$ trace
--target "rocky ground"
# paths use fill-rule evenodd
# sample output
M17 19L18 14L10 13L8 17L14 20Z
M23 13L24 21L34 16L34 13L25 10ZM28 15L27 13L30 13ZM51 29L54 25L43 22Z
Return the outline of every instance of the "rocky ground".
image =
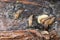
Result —
M60 1L56 0L58 1L54 0L56 1L52 0L54 1L50 0L52 1L48 0L0 0L0 40L60 40L60 7L59 9L60 5ZM43 22L45 23L39 24L37 21L39 15L44 15L42 14L50 15L48 16L48 17L46 21ZM47 23L51 22L54 23L50 25ZM49 17L49 16L53 16L51 17ZM52 19L55 18L54 20ZM44 18L43 20L45 20ZM53 21L55 22L52 22Z

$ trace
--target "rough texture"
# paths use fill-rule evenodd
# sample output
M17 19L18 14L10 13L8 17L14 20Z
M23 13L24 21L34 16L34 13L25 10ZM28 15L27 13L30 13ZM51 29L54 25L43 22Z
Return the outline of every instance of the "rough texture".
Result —
M60 5L60 1L56 0L57 1L51 0L52 1L48 0L0 0L0 40L60 40L60 7L59 9ZM48 17L46 20L44 19L41 21L45 20L46 21L42 22L42 24L38 23L37 20L37 19L39 15L43 15L44 14L48 15ZM55 19L54 21L53 18L49 18L49 17L53 16L54 18ZM51 22L53 23L50 25L47 24L50 23ZM53 20L54 22L52 22ZM32 15L34 16L31 16ZM47 25L49 26L46 26Z
M53 31L50 36L49 33L47 34L46 31L42 31L40 32L38 30L17 30L17 31L9 31L8 33L7 31L3 31L0 33L0 40L57 40L58 39L59 40L59 37L56 35L56 33ZM52 37L51 39L50 37ZM43 33L42 33L43 32ZM53 33L54 33L54 34ZM53 34L53 35L52 35ZM56 38L55 38L56 37Z

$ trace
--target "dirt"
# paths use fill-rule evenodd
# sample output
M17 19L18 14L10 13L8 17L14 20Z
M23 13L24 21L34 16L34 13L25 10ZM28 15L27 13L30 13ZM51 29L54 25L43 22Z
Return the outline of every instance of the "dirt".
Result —
M2 38L0 38L1 40L4 40L5 37L6 37L6 40L17 40L18 39L18 40L25 40L25 38L26 38L26 40L57 40L57 39L60 40L59 37L60 36L60 30L59 29L60 29L60 8L59 7L60 7L60 1L57 0L57 1L53 1L53 0L51 0L51 1L49 0L47 1L47 0L14 0L12 1L12 0L0 0L0 30L1 32L0 33L3 34L3 36L5 36L5 37ZM40 24L37 22L37 18L39 15L47 14L48 16L54 16L56 19L54 21L53 24L50 25L49 24L47 30L45 29L46 26L43 25L43 24ZM49 34L43 34L40 32L45 31L45 32L47 31ZM6 32L6 34L8 34L12 32L12 35L7 35L7 36L9 36L9 37L6 37L6 35L4 34ZM25 36L20 36L20 34L22 34L22 35L27 35L26 37ZM30 18L31 15L33 15L33 18L32 17ZM13 37L11 37L11 39L9 38L11 36L13 35ZM29 23L32 24L29 26ZM29 31L28 29L30 29L31 31ZM15 35L17 35L16 37L14 37ZM29 17L31 20L29 20ZM44 21L46 23L47 21ZM47 19L48 21L49 19ZM17 30L19 30L18 32ZM15 34L17 32L17 34ZM40 34L41 36L39 36ZM48 23L46 24L47 25ZM23 33L20 33L23 32ZM29 21L31 21L29 22ZM26 31L26 30L28 30ZM36 31L36 30L38 30ZM4 32L4 31L6 31ZM27 32L25 33L25 32ZM17 37L19 37L17 38ZM32 19L31 18L32 18ZM31 22L31 23L30 22ZM33 30L32 30L33 29ZM22 31L21 31L22 30ZM59 35L59 36L58 35ZM45 37L46 36L46 37ZM21 39L20 39L21 38Z

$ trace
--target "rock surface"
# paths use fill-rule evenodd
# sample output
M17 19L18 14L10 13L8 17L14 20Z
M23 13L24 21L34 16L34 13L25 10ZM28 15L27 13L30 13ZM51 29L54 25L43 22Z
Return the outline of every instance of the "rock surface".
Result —
M60 40L60 7L59 9L60 5L60 1L57 0L56 2L53 0L49 1L51 0L0 0L0 40ZM39 24L37 21L39 15L44 15L42 14L46 14L49 16L47 17L51 16L49 17L54 16L56 19L53 20L53 19L49 18L48 17L46 21L44 18L43 20L45 20L43 24L43 21L42 24ZM53 21L50 20L52 20L54 21L52 25L49 25L48 24L49 21L49 23ZM49 26L47 27L46 25L45 27L44 24L45 24ZM47 30L44 28L48 27L47 28Z

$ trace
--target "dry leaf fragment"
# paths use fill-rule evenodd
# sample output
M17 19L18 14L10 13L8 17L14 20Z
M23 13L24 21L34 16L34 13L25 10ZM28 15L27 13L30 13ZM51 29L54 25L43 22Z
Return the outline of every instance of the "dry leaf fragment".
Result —
M55 17L51 17L51 20L50 18L48 19L44 22L45 28L48 28L48 25L51 25L54 21Z
M51 39L50 38L49 32L47 31L43 31L41 32L42 36L43 37L47 40Z
M47 15L39 15L37 20L39 24L40 22L41 24L41 20L47 18L49 16Z
M48 19L44 22L44 26L46 27L43 28L47 29L49 25L52 25L50 24L54 23L55 19L54 21L55 17L52 17Z
M39 24L43 24L45 29L47 29L49 25L52 25L50 24L54 23L55 19L55 17L46 15L42 15L37 17L39 18L37 19Z
M33 16L32 14L28 19L28 22L29 26L32 26Z
M49 32L47 31L42 31L41 34L49 34Z
M23 11L24 10L18 10L14 15L14 19L18 19L20 15Z
M41 22L42 25L47 19L48 18L44 18L40 20Z
M49 25L53 23L55 19L55 17L52 17L49 23L48 22Z
M51 19L49 19L45 21L44 26L48 27L50 20Z

